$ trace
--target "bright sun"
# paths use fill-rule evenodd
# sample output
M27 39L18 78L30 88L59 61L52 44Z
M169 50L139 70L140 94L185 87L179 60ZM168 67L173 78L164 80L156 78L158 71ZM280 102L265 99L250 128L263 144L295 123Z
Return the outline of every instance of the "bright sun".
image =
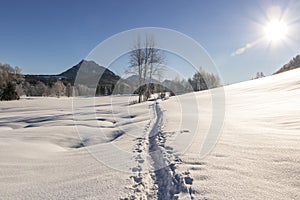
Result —
M265 27L265 35L266 39L267 39L272 42L280 41L285 39L287 35L288 27L287 29L287 24L282 21L276 20L271 20Z

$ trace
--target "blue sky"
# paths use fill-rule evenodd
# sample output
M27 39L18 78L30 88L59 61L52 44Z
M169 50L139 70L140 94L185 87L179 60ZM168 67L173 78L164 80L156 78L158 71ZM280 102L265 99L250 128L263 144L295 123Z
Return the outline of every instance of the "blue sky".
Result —
M24 1L6 0L0 0L0 25L1 29L0 38L0 62L22 67L23 73L46 74L54 74L59 73L74 65L87 56L89 52L101 42L111 36L118 33L129 29L141 27L160 27L172 29L179 31L193 38L203 46L215 62L226 84L250 79L258 70L267 74L271 74L297 54L300 54L300 47L299 43L300 37L300 23L298 19L299 1L269 1L253 0L249 1L231 0L221 0L215 1L195 0L185 1L181 0L155 1L128 0L96 1L89 0L85 1L67 0L28 0ZM270 44L265 40L248 49L244 53L234 56L230 55L236 50L256 41L262 37L264 24L268 21L267 13L270 8L278 5L285 15L285 19L289 25L289 39L282 40L277 44Z

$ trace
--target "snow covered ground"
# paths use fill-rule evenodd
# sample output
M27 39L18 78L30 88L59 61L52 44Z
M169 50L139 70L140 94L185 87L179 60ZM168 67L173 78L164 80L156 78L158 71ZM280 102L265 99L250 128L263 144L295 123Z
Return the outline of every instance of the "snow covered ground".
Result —
M167 101L149 102L128 106L129 98L120 96L89 98L48 98L24 98L19 101L0 102L0 199L132 199L137 198L148 199L240 199L300 199L300 78L300 69L281 74L224 87L226 98L226 113L222 132L216 145L209 155L203 158L199 156L205 136L210 126L213 111L210 91L187 94L180 97L186 100L180 102L178 97L172 97ZM178 154L177 136L185 143L185 138L191 138L184 154ZM189 108L192 100L196 99L198 108ZM195 127L195 119L200 123ZM184 119L181 118L184 111Z
M192 154L201 148L201 138L203 138L203 134L197 134L193 143L185 155L181 156L182 163L177 165L177 173L186 174L194 180L191 185L192 195L195 199L300 199L300 94L300 69L278 75L241 83L225 87L226 99L226 116L223 128L223 132L216 146L209 156L203 159L199 159L199 156ZM200 132L206 133L210 118L206 116L211 116L210 103L210 93L206 91L197 94L197 98L199 103L206 106L199 106L199 111L202 115L201 120ZM174 104L175 98L163 103L168 121L163 132L170 133L175 132L177 115L174 115ZM182 130L189 130L189 124L182 124Z

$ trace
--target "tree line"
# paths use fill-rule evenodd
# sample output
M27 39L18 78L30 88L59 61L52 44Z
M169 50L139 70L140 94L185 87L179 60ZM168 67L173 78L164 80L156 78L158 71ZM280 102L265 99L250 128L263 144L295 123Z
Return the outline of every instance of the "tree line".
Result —
M72 96L73 90L73 86L69 83L64 84L61 80L57 80L48 85L40 81L35 82L37 83L32 83L25 81L24 75L22 75L20 67L13 67L8 64L0 64L0 101L7 100L18 100L22 95L31 96L54 96L58 97L63 96Z
M28 82L25 82L23 86L23 95L30 96L48 96L57 97L66 96L70 97L73 96L73 87L70 83L64 84L63 81L59 80L56 80L54 83L47 85L44 83L40 81L39 80L36 84L32 84Z
M121 80L120 84L116 84L116 89L114 84L99 84L96 90L84 85L76 85L76 88L70 81L63 79L47 79L47 81L35 80L30 79L26 81L24 75L22 75L20 67L13 67L8 64L0 64L0 100L15 100L19 99L21 95L32 96L59 97L64 96L70 97L73 96L81 96L82 94L99 95L124 94L131 93L133 91L125 88L127 87ZM138 94L140 98L139 102L147 100L152 93L157 93L164 97L164 92L170 92L171 95L176 95L194 91L200 91L220 86L220 80L217 76L202 69L187 80L176 77L174 80L164 80L162 83L163 67L153 63L154 58L160 60L159 65L163 59L159 58L158 51L154 50L157 55L153 55L152 61L147 61L143 60L143 66L139 66L141 69L137 71L141 76L139 79L139 86L133 93ZM155 79L156 83L152 83L153 78L158 78L158 81ZM143 68L147 65L148 69ZM147 69L149 72L145 73Z
M20 67L13 67L8 64L0 64L0 100L16 100L20 98L20 96L36 96L55 97L68 96L66 97L76 96L80 96L88 94L93 95L112 95L114 88L114 83L102 83L101 79L96 89L89 88L89 86L85 85L78 84L74 88L74 79L71 79L54 76L48 76L50 77L35 75L22 75Z
M300 67L300 55L298 55L296 56L290 60L287 64L283 65L283 67L282 67L277 71L273 74L283 73L281 72L283 72L298 68Z

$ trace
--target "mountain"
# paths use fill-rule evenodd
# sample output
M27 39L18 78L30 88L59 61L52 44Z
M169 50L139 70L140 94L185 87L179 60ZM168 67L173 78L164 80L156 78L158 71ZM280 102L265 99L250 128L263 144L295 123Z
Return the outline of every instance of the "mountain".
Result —
M290 70L295 69L300 67L300 55L298 55L295 57L282 67L277 71L273 74L276 74L284 72Z
M119 76L116 76L113 72L108 69L104 67L99 65L93 61L89 61L83 60L78 63L78 64L67 70L56 76L63 77L69 79L74 79L76 76L80 68L85 68L85 69L84 73L89 74L91 72L95 73L96 71L99 72L103 72L104 70L103 76L111 77L113 79L119 79ZM80 71L83 72L83 71L84 70Z
M134 86L137 86L139 83L139 76L137 75L134 75L130 76L127 78L126 79L127 82ZM146 82L148 83L150 82L156 84L160 83L159 82L159 81L153 78L152 77L151 82L149 78L147 78Z
M76 77L77 77L78 82L83 82L87 84L87 85L94 81L98 79L100 74L102 74L102 76L98 84L100 85L115 84L120 78L120 77L116 75L111 71L108 69L104 67L99 65L93 61L91 61L81 60L78 64L59 74L55 75L25 75L25 81L29 83L35 85L38 81L42 82L47 85L51 85L58 80L60 80L64 82L65 83L70 83L73 85L75 81ZM81 76L77 76L79 71ZM81 79L86 79L86 81L85 81Z
M44 83L46 86L50 87L59 80L63 82L65 86L69 84L74 85L76 79L76 85L81 87L90 88L97 88L97 94L111 94L115 86L120 79L121 78L108 69L104 67L99 65L93 61L82 60L78 64L59 74L55 75L25 75L25 84L33 86L37 85L40 82Z

